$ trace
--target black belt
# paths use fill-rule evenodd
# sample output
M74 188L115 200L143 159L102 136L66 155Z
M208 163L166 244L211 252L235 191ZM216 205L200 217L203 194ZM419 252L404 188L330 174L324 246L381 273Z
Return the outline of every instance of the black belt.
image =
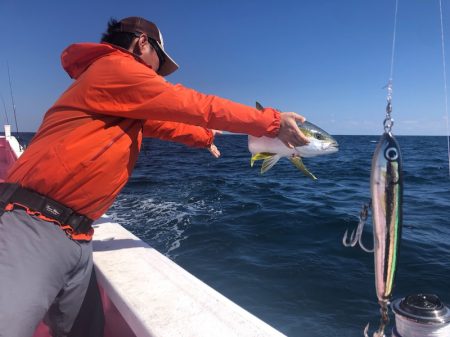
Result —
M93 220L76 212L70 208L52 199L31 190L22 187L18 184L10 183L0 183L0 212L3 212L7 204L14 203L25 206L32 211L36 211L49 218L57 221L63 225L69 225L75 232L79 233L86 234L90 231Z

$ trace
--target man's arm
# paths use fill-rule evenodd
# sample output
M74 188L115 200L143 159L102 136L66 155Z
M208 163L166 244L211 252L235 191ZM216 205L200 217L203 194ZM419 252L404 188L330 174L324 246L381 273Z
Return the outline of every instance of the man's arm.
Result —
M205 128L187 124L174 122L150 120L147 120L144 125L143 132L144 137L154 138L181 143L188 146L193 147L208 148L213 142L214 136L212 131Z
M220 157L220 152L213 142L215 134L220 133L220 131L213 130L209 130L205 128L181 123L163 121L147 120L144 125L143 130L143 137L156 138L163 140L178 142L191 147L205 148L216 158Z
M304 137L296 126L295 120L304 118L294 113L281 113L274 109L268 108L261 111L254 108L213 95L207 95L185 87L179 84L175 85L166 81L151 69L133 59L129 55L115 54L100 59L92 64L83 74L72 87L80 93L70 96L66 102L64 93L58 103L65 106L78 106L78 100L82 101L82 105L91 112L135 119L169 121L194 125L206 128L248 134L259 137L264 136L275 137L280 135L284 142L295 146L306 142Z
M61 98L59 104L66 106L77 106L79 99L85 108L90 112L143 120L151 120L170 121L199 126L209 129L223 130L238 133L244 133L256 136L277 136L280 123L280 113L274 109L267 108L263 111L213 95L204 94L179 84L175 85L166 81L151 69L127 56L119 55L111 55L102 58L92 64L69 90L73 89L77 93L66 96L70 101L65 100L65 93Z

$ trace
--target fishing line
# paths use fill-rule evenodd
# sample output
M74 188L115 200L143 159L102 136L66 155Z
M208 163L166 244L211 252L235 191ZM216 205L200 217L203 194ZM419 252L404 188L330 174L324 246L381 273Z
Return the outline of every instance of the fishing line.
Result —
M398 0L396 0L395 5L393 34L391 51L390 74L387 86L387 99L386 116L383 122L385 132L390 133L392 127L395 122L391 116L392 110L392 92L393 80L394 62L396 42L397 27L398 7Z
M398 4L398 0L396 0L394 16L394 24L393 33L392 50L391 55L390 74L389 78L391 82L393 77L394 61L395 52L396 38L397 22Z
M441 39L442 60L443 64L444 89L445 105L446 120L447 142L448 149L449 177L450 175L450 141L449 122L448 101L447 78L446 64L445 51L444 27L443 23L443 19L442 0L439 0L440 17Z

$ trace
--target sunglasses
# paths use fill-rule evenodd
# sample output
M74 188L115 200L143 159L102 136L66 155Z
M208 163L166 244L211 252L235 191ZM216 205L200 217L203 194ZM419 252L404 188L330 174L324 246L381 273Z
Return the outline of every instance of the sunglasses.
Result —
M145 34L149 43L153 48L156 52L159 60L159 69L163 65L166 60L166 58L164 54L161 49L156 40L153 39L146 34ZM145 33L137 32L133 32L134 36L139 38L140 36L144 34Z
M147 36L148 38L148 40L151 45L156 52L159 59L159 69L163 65L166 60L165 56L157 42L153 39Z

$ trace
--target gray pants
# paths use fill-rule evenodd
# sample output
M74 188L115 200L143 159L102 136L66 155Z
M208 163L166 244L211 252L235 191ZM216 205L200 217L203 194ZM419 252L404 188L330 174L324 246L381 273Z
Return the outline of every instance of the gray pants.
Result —
M88 242L79 242L69 239L63 231L57 225L29 215L24 210L17 209L4 213L0 218L0 337L25 337L32 336L39 322L45 317L45 321L52 331L53 336L67 336L79 311L88 286L92 268L92 244Z

